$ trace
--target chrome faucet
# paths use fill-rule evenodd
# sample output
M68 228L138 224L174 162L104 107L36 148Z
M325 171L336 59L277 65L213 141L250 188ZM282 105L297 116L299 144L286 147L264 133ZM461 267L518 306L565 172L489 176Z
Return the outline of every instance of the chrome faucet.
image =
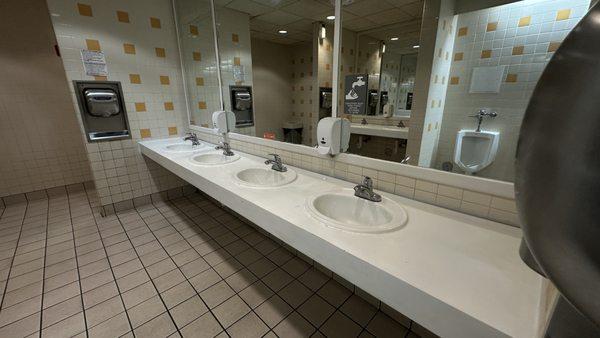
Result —
M191 132L186 134L187 136L182 140L187 141L189 140L192 141L192 145L195 146L201 145L200 144L200 142L196 134Z
M360 198L366 199L370 201L377 202L382 202L382 197L378 194L373 191L373 183L371 177L365 176L361 184L354 187L355 193L354 195Z
M478 119L478 123L476 131L479 132L481 131L481 125L484 117L487 117L494 118L498 115L497 112L493 111L488 112L486 109L480 109L475 115L471 115L471 117L475 117Z
M361 125L367 125L368 123L366 119L367 118L363 118L361 121Z
M410 156L407 156L401 160L400 163L401 164L408 164L409 159L410 161Z
M406 126L402 120L401 119L397 125L397 127L401 128L405 128Z
M218 150L222 149L223 151L223 155L228 156L232 156L235 154L231 151L230 144L227 142L222 142L217 146L214 148Z
M272 164L272 165L271 169L277 171L281 172L285 172L287 171L287 167L286 167L282 164L282 160L280 156L276 154L269 154L269 156L273 156L273 159L269 159L265 161L265 164Z

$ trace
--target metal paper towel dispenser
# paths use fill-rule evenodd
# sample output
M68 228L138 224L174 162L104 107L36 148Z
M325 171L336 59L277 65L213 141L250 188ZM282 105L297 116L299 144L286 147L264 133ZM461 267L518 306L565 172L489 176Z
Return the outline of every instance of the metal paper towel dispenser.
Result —
M120 82L104 81L74 81L74 86L87 139L90 142L131 138Z
M230 86L231 107L236 117L236 127L254 126L254 120L252 104L252 90L250 86Z

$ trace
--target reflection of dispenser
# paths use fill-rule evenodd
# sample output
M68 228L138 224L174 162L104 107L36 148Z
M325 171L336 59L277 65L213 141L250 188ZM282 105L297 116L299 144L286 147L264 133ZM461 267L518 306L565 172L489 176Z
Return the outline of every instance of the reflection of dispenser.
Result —
M229 111L215 111L212 116L213 128L216 133L221 134L225 134L231 131L235 128L236 122L236 118L234 113Z
M321 119L318 123L317 132L317 151L321 154L326 154L335 155L344 152L348 149L350 136L350 121L346 119L329 117Z
M383 114L384 112L384 108L387 104L389 100L389 96L387 91L382 91L380 94L380 110L379 114Z
M105 81L74 81L74 86L86 135L88 141L93 142L108 140L131 138L122 91L119 82Z
M236 119L235 127L239 127L254 126L254 118L252 104L252 90L250 86L230 86L231 107Z
M368 95L368 100L367 115L376 115L377 107L379 99L379 95L378 90L374 89L370 89Z

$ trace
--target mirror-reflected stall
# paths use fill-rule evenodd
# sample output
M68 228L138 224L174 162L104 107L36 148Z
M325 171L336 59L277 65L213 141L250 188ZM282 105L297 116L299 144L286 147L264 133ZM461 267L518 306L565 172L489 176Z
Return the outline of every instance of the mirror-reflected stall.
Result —
M313 146L316 142L316 126L320 118L331 115L331 91L332 75L331 62L326 60L333 50L333 27L328 19L334 12L333 6L325 2L312 1L308 7L303 1L231 1L217 3L215 8L222 82L222 91L225 109L233 111L236 116L236 133L292 143Z
M221 110L221 99L219 94L218 71L210 0L175 0L174 3L179 41L180 55L184 72L183 76L185 84L189 118L190 125L195 126L208 127L212 125L211 118L214 111Z
M345 4L342 8L342 36L340 76L340 87L341 93L338 104L340 113L351 121L351 138L348 152L359 155L397 162L401 162L405 159L410 120L419 47L423 1L379 2L375 5L367 1L353 1Z

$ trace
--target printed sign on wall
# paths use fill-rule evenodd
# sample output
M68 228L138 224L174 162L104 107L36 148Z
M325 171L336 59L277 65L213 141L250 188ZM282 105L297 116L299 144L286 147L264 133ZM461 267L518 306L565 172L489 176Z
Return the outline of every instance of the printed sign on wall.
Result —
M107 66L105 56L103 52L99 51L85 50L81 50L81 55L86 75L91 76L107 76L108 74Z
M345 76L344 111L345 114L362 115L366 115L368 86L368 74L353 74Z

